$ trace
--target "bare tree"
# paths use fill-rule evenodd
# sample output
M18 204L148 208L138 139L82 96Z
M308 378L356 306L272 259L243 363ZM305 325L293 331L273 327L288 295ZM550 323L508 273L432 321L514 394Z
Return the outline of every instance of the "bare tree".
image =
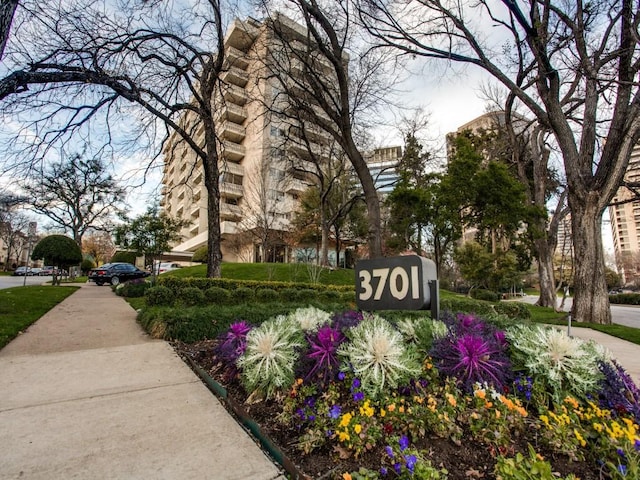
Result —
M601 228L602 214L622 181L632 149L640 137L640 101L637 78L640 67L638 40L639 5L631 0L601 0L593 2L555 2L544 0L489 2L459 2L440 0L421 0L416 2L361 0L360 17L380 46L390 47L403 54L453 62L460 62L479 67L503 84L534 116L540 125L552 132L563 158L568 188L568 203L571 210L575 264L573 316L581 321L606 324L611 322L606 286ZM500 47L504 46L505 36L510 39L510 49L499 48L480 33L483 20L494 26L492 38L500 37Z
M276 258L276 250L283 245L289 226L287 215L292 209L289 204L292 200L285 192L287 174L286 169L286 163L281 159L265 156L255 166L255 171L249 173L243 178L245 195L243 220L239 224L240 229L253 237L257 244L260 262L274 262Z
M16 9L18 5L18 0L1 0L0 3L0 59L2 59L9 35L11 26Z
M35 176L23 183L22 188L27 194L27 202L35 212L45 216L64 231L70 231L73 239L81 247L84 234L89 230L109 230L113 216L124 213L118 206L123 200L125 193L115 180L106 170L105 163L99 158L84 159L81 154L74 154L67 159L48 164Z
M389 86L383 84L382 80L386 62L378 55L358 55L357 50L357 32L349 2L333 3L323 6L315 0L288 0L285 5L294 16L301 19L304 30L298 28L290 22L284 21L280 14L269 14L273 24L274 35L279 42L280 52L271 59L267 67L269 79L282 94L284 107L277 112L280 119L285 119L302 131L317 128L331 136L348 157L361 184L367 209L369 224L369 256L380 257L383 251L380 203L373 179L358 142L359 115L380 105ZM266 0L261 3L268 13L272 2Z
M225 86L219 79L224 67L224 35L221 3L216 0L186 4L178 2L145 2L127 1L116 4L91 0L76 0L60 3L25 0L15 16L19 21L5 61L13 71L0 80L0 96L5 114L26 118L21 134L14 137L17 143L28 133L35 141L16 146L34 145L17 161L13 150L13 165L27 172L44 157L51 145L62 145L80 138L130 153L133 148L147 148L153 158L161 151L157 143L174 133L174 145L181 143L191 149L202 163L208 199L208 276L220 276L221 251L220 247L218 141L213 114L221 105ZM106 129L103 137L97 137L97 129Z
M33 221L14 206L4 208L0 208L0 238L6 251L3 260L5 272L12 266L12 259L17 264L28 242L29 224Z

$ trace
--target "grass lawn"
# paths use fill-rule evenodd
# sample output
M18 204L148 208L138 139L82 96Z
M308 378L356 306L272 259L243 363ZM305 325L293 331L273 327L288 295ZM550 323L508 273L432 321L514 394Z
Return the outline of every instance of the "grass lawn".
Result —
M60 302L77 290L80 287L67 286L55 287L35 286L14 287L0 290L0 348L2 348L21 332Z

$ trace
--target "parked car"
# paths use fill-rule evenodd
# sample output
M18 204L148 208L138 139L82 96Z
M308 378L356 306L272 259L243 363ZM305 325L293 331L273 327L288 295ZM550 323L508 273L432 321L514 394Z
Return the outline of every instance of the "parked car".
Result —
M115 263L104 264L100 267L92 269L88 275L88 279L95 282L98 285L102 285L109 282L112 285L116 285L129 280L148 277L150 273L144 270L142 270L129 263L124 263L119 262Z
M37 276L41 275L41 270L43 270L39 267L32 267L31 270L31 275Z
M31 267L21 266L16 268L12 275L17 276L31 276L33 275Z
M39 274L41 276L48 276L53 275L54 269L54 267L52 266L43 266Z
M156 272L159 274L165 273L174 270L182 268L178 263L160 263L159 267L156 267Z

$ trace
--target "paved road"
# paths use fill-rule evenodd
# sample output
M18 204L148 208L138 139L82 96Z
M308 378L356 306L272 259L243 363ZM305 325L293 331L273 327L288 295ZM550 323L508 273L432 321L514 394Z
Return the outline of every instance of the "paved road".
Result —
M640 307L635 306L617 305L611 305L612 321L617 324L636 328L640 328ZM528 295L517 300L532 304L537 302L539 296ZM572 297L567 297L563 310L566 311L570 311L572 306ZM560 304L561 298L558 299L558 304Z
M10 288L12 287L23 286L26 278L26 285L36 285L52 281L52 276L6 276L2 275L4 276L0 276L0 289Z

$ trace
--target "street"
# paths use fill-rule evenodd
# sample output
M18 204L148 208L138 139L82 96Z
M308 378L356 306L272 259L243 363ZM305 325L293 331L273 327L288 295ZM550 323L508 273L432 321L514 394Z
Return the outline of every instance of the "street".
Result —
M26 276L28 277L20 276L0 276L0 289L9 288L19 286L23 286L26 278L26 285L36 285L52 281L52 276Z
M611 311L613 323L635 328L640 328L640 307L624 305L611 305ZM527 295L516 300L531 304L535 304L538 299L538 296L531 295ZM572 298L567 296L563 311L570 311L572 306ZM561 298L558 298L558 304L560 304Z

